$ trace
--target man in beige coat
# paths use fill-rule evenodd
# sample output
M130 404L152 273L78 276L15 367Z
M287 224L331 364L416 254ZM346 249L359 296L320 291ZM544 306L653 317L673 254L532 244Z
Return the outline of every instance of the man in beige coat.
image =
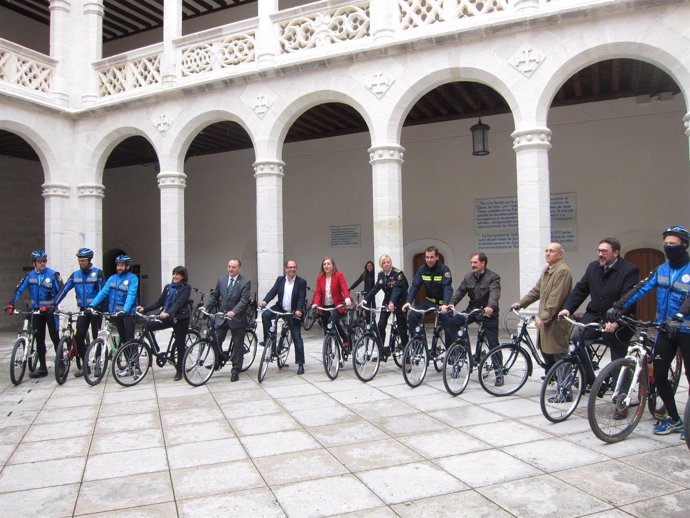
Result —
M535 321L538 332L538 344L546 363L545 370L548 371L553 364L566 352L571 329L568 323L558 319L558 314L571 290L572 284L572 275L569 267L564 260L564 252L562 246L558 243L550 243L545 251L545 258L548 266L541 275L536 285L518 302L510 306L517 309L526 307L539 299L539 306Z

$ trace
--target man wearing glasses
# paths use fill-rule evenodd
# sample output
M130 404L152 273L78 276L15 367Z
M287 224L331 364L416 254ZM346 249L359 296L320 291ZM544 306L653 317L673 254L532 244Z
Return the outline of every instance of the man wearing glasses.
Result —
M50 337L56 350L59 339L58 327L55 316L52 312L52 302L61 287L59 279L59 273L47 267L47 253L43 250L34 250L31 257L33 269L19 283L10 302L5 308L6 314L12 314L18 300L25 290L29 289L32 308L41 312L32 316L32 322L36 337L36 342L39 366L35 371L28 375L33 378L47 377L45 337L47 324Z

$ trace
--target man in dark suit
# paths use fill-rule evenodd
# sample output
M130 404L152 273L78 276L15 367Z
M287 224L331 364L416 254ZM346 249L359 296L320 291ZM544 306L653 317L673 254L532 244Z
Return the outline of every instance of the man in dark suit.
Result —
M571 316L589 295L590 299L581 322L585 323L596 322L606 322L606 311L626 293L634 287L639 278L639 271L636 266L620 257L621 244L616 238L605 238L600 241L596 251L598 259L589 264L583 277L574 287L564 304L564 308L558 315ZM605 326L605 331L602 336L603 340L609 347L612 360L624 357L627 352L627 345L632 335L632 330L626 329L618 330L618 324L609 321ZM634 307L625 312L634 312Z
M279 312L294 311L294 317L288 317L287 320L295 347L295 360L298 365L297 375L303 375L305 362L303 341L301 335L301 320L306 297L307 281L297 275L297 263L293 260L287 260L284 265L285 271L285 276L279 276L270 290L259 304L263 308L277 295L277 303L271 308L263 311L262 318L264 337L264 343L267 336L271 320L274 316L272 309Z
M229 328L231 334L231 359L232 365L231 382L238 381L242 367L244 352L244 341L247 322L246 318L251 290L251 281L240 274L241 262L238 258L231 258L228 263L228 275L221 276L218 280L215 288L210 297L212 304L218 307L220 312L224 313L226 318L222 322L216 322L218 343L222 345Z

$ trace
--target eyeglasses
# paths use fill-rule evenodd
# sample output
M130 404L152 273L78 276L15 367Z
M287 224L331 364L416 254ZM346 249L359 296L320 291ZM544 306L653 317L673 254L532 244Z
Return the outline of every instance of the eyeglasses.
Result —
M601 249L596 249L596 254L600 255L604 255L609 253L613 250Z
M38 263L47 263L47 259L36 259L35 262Z

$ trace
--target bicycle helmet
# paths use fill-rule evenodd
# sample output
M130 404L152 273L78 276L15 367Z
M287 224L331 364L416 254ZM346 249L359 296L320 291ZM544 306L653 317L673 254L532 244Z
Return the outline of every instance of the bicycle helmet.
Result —
M81 248L77 251L76 255L78 259L92 259L94 255L94 253L91 249L87 248Z
M43 250L37 249L32 252L31 257L32 257L32 261L35 261L41 259L46 259L47 261L47 253Z
M127 265L131 265L132 261L130 257L129 256L125 254L121 254L116 257L115 260L116 263L123 263Z
M686 247L690 244L690 232L683 226L673 226L666 229L663 233L664 238L669 235L673 235L679 237L684 243Z

